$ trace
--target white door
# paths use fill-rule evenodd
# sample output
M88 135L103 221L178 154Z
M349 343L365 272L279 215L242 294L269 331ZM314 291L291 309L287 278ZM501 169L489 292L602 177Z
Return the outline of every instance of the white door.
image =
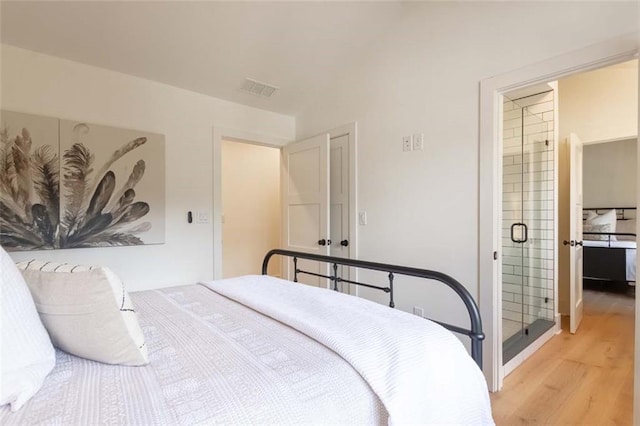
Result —
M583 215L582 211L583 207L583 146L579 138L575 134L571 133L568 139L569 154L570 162L570 238L569 242L570 258L570 331L572 334L576 332L579 326L583 316L583 236L582 225Z
M349 174L349 142L350 134L346 134L331 139L330 144L330 234L331 241L330 250L330 255L337 257L350 258L350 252L351 244L349 228L349 193L350 189ZM349 267L338 266L338 276L349 280ZM342 292L350 293L349 283L338 283L338 290Z
M323 134L303 141L290 144L283 148L282 166L283 234L283 249L325 255L329 253L329 134ZM318 274L327 275L328 265L312 261L298 260L298 269ZM299 274L297 281L316 286L328 287L328 280L311 275ZM293 260L287 259L283 268L285 279L294 280Z

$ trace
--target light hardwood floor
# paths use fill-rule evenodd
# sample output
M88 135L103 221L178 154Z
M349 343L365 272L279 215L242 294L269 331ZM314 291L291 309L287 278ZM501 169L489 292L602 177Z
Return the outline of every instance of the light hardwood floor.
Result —
M563 321L563 332L553 338L505 379L503 388L500 392L491 394L494 421L498 425L537 424L581 424L606 425L610 424L631 425L632 421L634 326L634 296L584 290L585 306L583 321L576 335L569 334Z

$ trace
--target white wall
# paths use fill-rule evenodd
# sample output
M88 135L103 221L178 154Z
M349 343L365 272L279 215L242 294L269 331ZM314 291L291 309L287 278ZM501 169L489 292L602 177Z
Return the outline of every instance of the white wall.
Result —
M583 184L584 206L588 208L607 207L636 207L637 139L626 140L599 144L585 145L583 153Z
M359 209L368 212L368 225L359 227L359 258L418 266L446 272L465 284L474 296L478 294L478 171L479 83L482 79L505 72L638 29L638 7L636 3L610 3L536 2L416 2L406 4L406 17L391 33L365 51L353 52L363 58L363 66L349 70L297 117L297 140L346 122L357 121L359 132L358 163ZM468 324L452 296L433 303L443 292L425 293L415 284L399 283L396 287L397 307L409 311L413 305L427 305L426 313L464 325ZM422 131L425 136L425 151L407 153L402 151L402 136Z
M121 276L130 291L172 285L191 283L213 278L213 249L212 224L187 224L187 211L206 210L212 213L212 126L247 130L280 138L294 139L294 118L232 103L143 79L3 45L1 76L2 92L1 107L10 110L142 130L164 134L166 143L166 242L162 245L109 248L80 249L11 253L15 260L38 257L51 260L87 264L102 264L112 268Z
M638 60L628 62L589 72L581 73L559 80L559 92L560 124L561 138L565 137L571 132L576 134L585 144L620 139L628 139L637 136L638 126Z
M280 162L280 149L224 140L222 146L222 206L224 220L222 226L223 278L252 274L260 274L264 255L271 249L280 248L281 234ZM269 271L270 275L280 275L280 262L270 262Z

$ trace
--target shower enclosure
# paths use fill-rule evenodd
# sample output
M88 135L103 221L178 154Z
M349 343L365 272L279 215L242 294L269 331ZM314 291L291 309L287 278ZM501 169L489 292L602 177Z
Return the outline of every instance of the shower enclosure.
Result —
M505 364L554 325L555 313L554 265L555 253L554 229L555 225L554 202L554 133L553 90L516 99L505 98L504 107L503 152L503 180L502 237L503 363Z

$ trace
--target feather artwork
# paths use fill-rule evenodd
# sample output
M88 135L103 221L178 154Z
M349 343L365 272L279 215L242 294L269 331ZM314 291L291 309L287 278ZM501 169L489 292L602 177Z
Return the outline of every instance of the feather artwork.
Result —
M12 155L16 186L14 196L15 202L19 204L26 215L28 221L31 216L31 178L29 153L32 143L30 136L27 129L22 129L22 135L17 136L14 141L11 150Z
M113 163L122 157L129 152L137 148L146 143L147 139L146 137L141 137L131 141L122 146L121 148L115 151L111 157L105 164L101 169L98 174L99 176L106 172L110 168Z
M45 206L41 204L32 204L32 211L33 223L41 236L45 245L55 246L55 235L56 231Z
M110 211L113 218L117 218L117 217L121 216L125 208L132 203L135 198L135 191L132 189L128 189L119 199L114 208Z
M54 146L34 141L28 128L23 128L19 134L12 136L6 124L0 130L0 242L5 248L18 250L91 247L106 247L145 244L139 235L152 229L151 221L139 222L151 212L150 203L136 200L137 194L134 188L143 180L147 166L143 159L138 159L128 173L128 178L119 184L115 169L122 175L122 167L114 169L119 161L147 142L147 137L133 138L116 149L100 167L95 167L96 157L80 138L90 132L90 126L81 123L74 126L74 143L59 156Z
M146 215L149 211L149 205L144 202L136 202L126 207L123 212L121 216L117 218L112 218L116 221L113 224L114 227L118 225L124 225L129 224L141 218Z
M69 193L66 198L65 203L65 212L63 220L66 231L65 239L75 230L82 217L80 217L82 205L87 191L87 181L93 170L92 165L94 161L94 157L85 146L79 143L74 143L71 148L65 151L64 156L64 169L63 182Z
M115 188L115 175L112 171L108 171L100 181L92 197L91 198L82 223L85 224L93 220L95 216L101 214L111 197Z
M13 197L17 191L17 186L15 170L11 149L13 144L10 140L8 130L7 128L3 128L0 132L0 193L11 195Z
M128 234L120 231L123 226L134 222L148 214L150 210L149 204L141 201L134 202L136 194L133 188L143 179L146 163L142 160L137 161L129 177L122 187L116 192L117 183L115 173L108 168L118 160L146 142L146 138L137 138L125 144L112 155L96 176L102 176L93 187L87 184L93 171L89 166L83 168L87 171L82 180L76 179L76 175L70 177L74 182L66 185L67 189L74 185L83 194L73 198L73 208L81 207L79 211L69 211L69 217L74 219L69 224L73 223L73 227L67 229L64 247L79 247L133 245L143 244L142 240L134 235L148 231L149 227L134 227ZM68 155L69 159L75 162L68 169L78 170L78 164L90 165L89 157L90 153L82 144L75 143L75 155ZM87 187L92 190L87 192Z
M127 191L132 190L136 185L142 178L144 174L146 166L144 160L139 160L135 165L127 181L113 199L109 206L108 205L108 210L113 210L116 202L120 202L121 199Z
M44 190L39 184L51 184L54 195L58 191L56 179L49 174L56 172L55 158L43 151L30 152L33 144L30 133L25 127L13 138L9 136L9 130L5 127L0 132L0 166L2 170L0 177L0 243L9 248L25 246L32 248L54 247L55 226L51 221L51 217L57 217L59 212L54 205L48 206L40 203L34 198L34 193L40 194L36 188ZM43 169L46 177L38 172L39 167ZM44 204L49 203L50 199L45 199ZM37 183L33 182L35 176Z
M34 189L40 200L45 210L49 222L53 229L57 228L59 221L59 206L60 202L59 179L59 168L58 155L54 153L50 146L44 145L35 150L31 158L31 163Z

